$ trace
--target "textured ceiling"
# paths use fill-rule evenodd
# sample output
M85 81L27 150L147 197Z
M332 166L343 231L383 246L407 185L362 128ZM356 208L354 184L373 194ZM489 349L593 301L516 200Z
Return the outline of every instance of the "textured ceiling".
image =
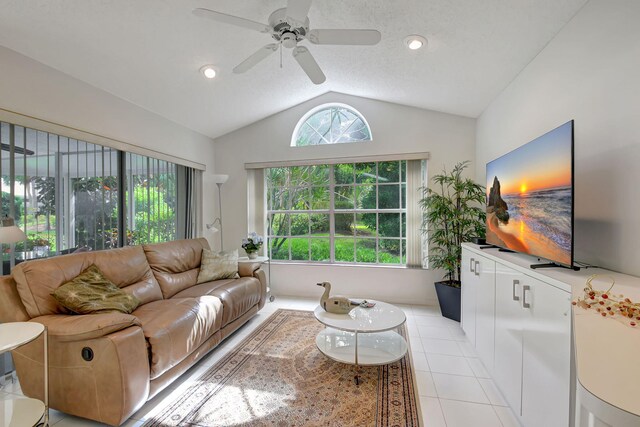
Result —
M314 0L309 13L312 28L372 28L382 32L382 40L377 46L316 46L305 42L326 74L328 81L318 86L311 83L285 49L282 69L276 53L243 75L232 74L231 69L271 39L268 35L247 31L194 16L190 11L196 7L204 7L266 23L270 12L286 5L286 0L203 0L189 1L167 0L27 0L0 0L0 44L192 129L214 138L329 91L345 93L476 118L588 0ZM421 34L429 39L429 48L414 52L403 47L403 38L410 34ZM203 64L215 64L219 70L219 77L212 81L204 80L198 72Z

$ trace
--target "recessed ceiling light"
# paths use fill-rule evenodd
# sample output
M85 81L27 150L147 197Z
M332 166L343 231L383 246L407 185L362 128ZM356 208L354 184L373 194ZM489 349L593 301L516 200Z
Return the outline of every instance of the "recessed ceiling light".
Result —
M423 47L427 44L427 40L423 37L419 35L409 35L411 36L407 36L404 40L405 45L411 50L417 50Z
M215 68L211 65L206 65L202 67L201 66L200 71L206 78L211 79L215 78L217 73Z

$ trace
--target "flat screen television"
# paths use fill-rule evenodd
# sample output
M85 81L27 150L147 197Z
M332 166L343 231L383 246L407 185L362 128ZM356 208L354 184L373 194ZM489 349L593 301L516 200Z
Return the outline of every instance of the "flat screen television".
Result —
M546 259L552 263L573 268L574 235L573 237L574 177L573 165L574 125L572 120L512 151L488 163L486 169L487 188L486 225L486 242L492 245Z

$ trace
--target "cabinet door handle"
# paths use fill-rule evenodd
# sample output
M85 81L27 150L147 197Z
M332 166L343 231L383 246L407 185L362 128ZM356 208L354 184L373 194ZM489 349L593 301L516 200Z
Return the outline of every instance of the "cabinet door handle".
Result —
M474 269L474 258L471 258L470 261L470 268L469 268L471 272L475 272Z
M516 286L520 285L520 284L519 280L513 280L512 297L514 302L515 301L519 301L520 299L521 298L517 295L516 294Z
M523 288L523 299L522 304L523 308L527 308L527 309L531 307L531 304L526 301L527 290L528 291L530 291L530 286L528 285L524 285Z
M475 266L474 271L476 276L479 276L480 274L479 268L480 264L480 262L479 261L475 261Z

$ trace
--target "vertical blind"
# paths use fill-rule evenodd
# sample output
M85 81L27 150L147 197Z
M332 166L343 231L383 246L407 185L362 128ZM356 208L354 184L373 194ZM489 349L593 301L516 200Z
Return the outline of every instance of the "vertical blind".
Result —
M177 165L169 161L127 152L88 142L0 121L0 185L2 197L2 214L14 217L18 226L27 233L27 240L16 244L15 253L28 253L37 248L53 253L63 253L85 246L94 249L106 249L125 244L138 244L172 240L179 237L177 223L186 220L178 215L178 193L185 192L191 194L196 184L178 191ZM200 179L200 173L193 173L194 179Z

